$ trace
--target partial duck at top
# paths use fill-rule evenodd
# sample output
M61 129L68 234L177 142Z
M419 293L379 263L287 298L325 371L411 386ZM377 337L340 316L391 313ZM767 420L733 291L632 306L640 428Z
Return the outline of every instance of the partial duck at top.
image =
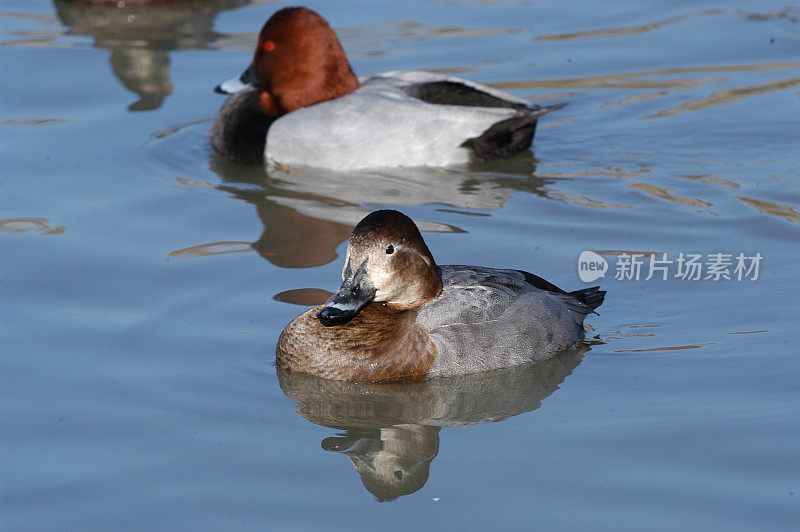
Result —
M498 90L462 79L423 71L396 71L359 78L354 74L338 38L325 19L306 7L280 9L269 19L261 30L252 65L241 76L217 86L218 92L231 94L215 118L210 138L212 145L225 156L242 163L300 165L350 170L368 168L411 166L444 166L506 157L530 148L538 117L564 105L542 107Z

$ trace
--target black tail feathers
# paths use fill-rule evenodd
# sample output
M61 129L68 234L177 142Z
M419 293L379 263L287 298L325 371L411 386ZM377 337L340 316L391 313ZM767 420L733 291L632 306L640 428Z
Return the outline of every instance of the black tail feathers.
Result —
M596 286L570 292L568 293L588 306L594 311L596 309L603 303L606 292L607 291L601 290L599 286Z

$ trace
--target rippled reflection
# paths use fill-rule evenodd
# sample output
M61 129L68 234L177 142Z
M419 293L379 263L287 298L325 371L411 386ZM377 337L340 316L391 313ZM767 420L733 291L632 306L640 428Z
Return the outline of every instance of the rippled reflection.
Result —
M649 183L643 183L631 183L627 184L627 187L632 189L641 191L651 195L657 198L665 200L682 205L701 207L711 206L711 203L696 198L676 196L670 193L671 189L654 185Z
M679 67L605 74L593 76L555 79L526 80L486 83L495 88L508 90L521 89L558 88L631 88L637 89L658 88L690 88L709 83L728 80L723 77L716 77L650 80L642 78L661 77L670 77L681 74L744 72L762 72L778 70L795 70L800 67L800 62L764 62L762 63Z
M69 120L57 118L16 118L14 119L7 119L0 121L0 124L5 125L28 126L43 126L61 124L69 122Z
M211 167L226 183L216 187L254 206L263 226L263 233L252 245L262 256L277 266L289 268L307 268L329 263L339 258L336 250L348 237L357 222L376 207L388 204L403 207L434 203L467 213L471 210L490 211L503 208L516 191L524 191L546 196L544 187L554 179L535 176L536 160L530 151L504 161L449 168L408 168L342 173L326 169L291 167L272 169L239 165L215 154L211 158ZM460 228L438 222L415 220L423 232L464 232ZM193 187L193 180L180 178L180 184ZM218 245L214 243L195 246L189 249Z
M577 205L589 207L608 209L623 209L632 208L632 205L614 204L591 199L587 197L559 191L550 187L546 192L547 197L554 199L566 201Z
M721 9L709 9L703 11L688 13L664 19L650 23L616 28L608 28L550 35L538 36L534 40L543 41L556 41L582 39L635 35L645 33L662 28L664 26L695 17L703 16L724 14L726 12Z
M740 201L757 209L760 213L781 218L787 221L795 223L800 223L800 214L793 206L780 204L760 199L741 196L734 196L733 199Z
M619 353L629 353L648 352L652 352L673 351L678 350L697 349L702 347L705 345L711 345L711 342L706 344L695 344L675 346L655 347L651 348L633 349L628 349L616 350L612 352Z
M645 118L657 118L696 110L711 106L730 103L743 98L766 93L771 91L789 89L800 84L800 77L792 77L783 79L773 80L769 82L750 86L719 90L706 97L693 100L676 107L660 111L651 115L646 116Z
M0 232L14 233L33 232L39 232L44 235L63 234L66 230L66 226L51 226L47 218L26 217L24 218L16 218L0 219Z
M224 254L246 252L251 250L251 243L247 242L226 241L224 242L217 242L193 246L170 252L169 255L173 257L200 257Z
M342 431L336 435L325 438L321 445L325 451L341 453L348 457L361 478L364 487L383 502L418 491L428 481L430 465L439 452L440 429L444 427L464 427L475 424L502 421L512 416L538 409L544 399L552 395L580 363L588 347L563 352L550 359L511 368L457 377L433 379L414 383L373 385L341 382L277 370L282 391L297 403L297 412L313 423Z
M221 37L213 29L214 20L219 12L247 4L250 0L182 0L152 3L115 1L111 2L89 2L65 0L53 0L59 20L68 28L68 34L94 37L94 47L111 50L110 62L113 73L125 87L138 95L139 99L127 108L132 111L147 111L159 108L166 97L174 90L169 75L170 60L168 55L173 50L202 48Z

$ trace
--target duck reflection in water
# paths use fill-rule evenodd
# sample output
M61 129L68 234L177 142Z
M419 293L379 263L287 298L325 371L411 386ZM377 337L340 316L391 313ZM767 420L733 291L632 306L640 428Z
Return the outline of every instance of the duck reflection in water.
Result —
M111 51L110 61L113 73L127 89L136 93L140 99L127 108L131 111L146 111L159 109L164 99L174 91L169 75L170 58L169 53L174 50L203 49L224 36L213 31L214 20L219 12L248 4L250 0L180 0L148 2L142 1L96 0L92 1L54 0L54 6L60 22L68 28L68 34L94 37L94 47Z
M323 450L344 454L348 457L359 474L364 487L380 501L388 501L416 492L425 485L429 477L430 465L438 453L440 432L443 427L465 427L479 423L499 422L513 416L538 409L544 399L552 395L579 364L589 347L581 343L575 348L561 353L549 359L515 367L455 377L439 378L404 384L356 384L278 370L278 378L283 392L297 403L296 411L315 424L339 430L339 434L323 439Z
M322 448L327 451L335 451L348 456L359 475L364 486L381 502L391 501L401 496L413 493L422 488L428 480L430 464L438 453L440 428L411 424L403 424L384 428L372 429L352 429L341 435L327 438L322 441Z
M216 187L254 206L263 226L263 233L251 246L269 262L283 268L304 268L320 266L338 259L336 248L347 239L355 226L371 209L363 206L389 204L402 207L436 203L450 208L492 211L503 208L516 192L524 192L544 195L543 188L556 180L535 176L536 158L528 151L499 162L478 163L456 168L408 168L400 170L364 171L343 173L324 169L290 168L279 170L237 164L217 154L211 156L210 167L225 183ZM423 232L462 232L459 228L444 224L417 222Z

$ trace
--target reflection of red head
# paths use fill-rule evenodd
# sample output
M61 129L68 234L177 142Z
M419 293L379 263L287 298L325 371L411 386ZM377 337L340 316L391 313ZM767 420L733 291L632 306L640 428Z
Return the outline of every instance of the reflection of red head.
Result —
M320 266L338 259L336 248L350 236L353 226L317 219L303 215L291 208L271 203L259 203L257 209L259 217L262 221L264 228L262 235L253 245L259 254L276 266L287 268L304 268Z

